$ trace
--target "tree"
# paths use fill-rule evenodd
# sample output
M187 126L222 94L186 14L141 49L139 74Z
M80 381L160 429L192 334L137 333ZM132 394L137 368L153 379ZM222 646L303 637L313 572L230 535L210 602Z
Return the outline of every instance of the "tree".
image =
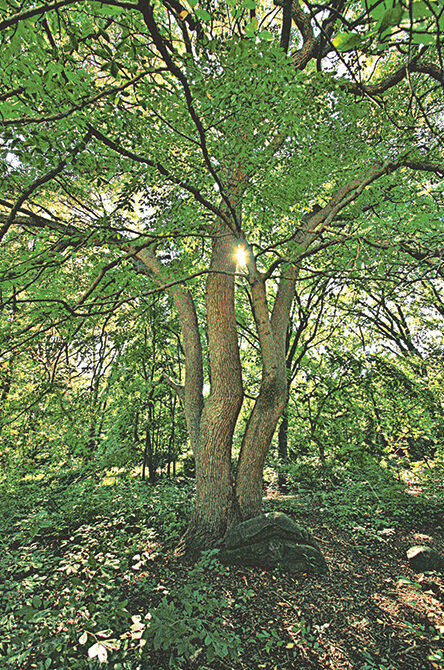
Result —
M41 5L3 0L2 41L2 216L4 309L19 308L8 326L16 341L6 340L5 357L12 355L19 343L71 318L104 317L124 304L133 304L158 291L167 291L179 317L185 367L184 380L165 378L180 396L196 464L196 502L185 544L192 552L222 536L228 525L261 512L263 464L272 438L287 401L286 338L299 273L309 262L321 263L330 248L337 265L360 264L364 255L377 256L382 274L387 257L397 264L420 263L431 273L441 273L439 240L442 165L439 144L441 129L443 10L439 2L377 0L373 3L343 0L262 2L254 0L181 4L179 0L80 2L67 0ZM231 467L233 436L244 398L236 306L242 300L244 325L257 332L261 364L261 383L243 434L235 474ZM80 277L75 287L63 285L63 267L76 266ZM245 292L251 322L245 323ZM206 379L210 390L204 401L203 390Z

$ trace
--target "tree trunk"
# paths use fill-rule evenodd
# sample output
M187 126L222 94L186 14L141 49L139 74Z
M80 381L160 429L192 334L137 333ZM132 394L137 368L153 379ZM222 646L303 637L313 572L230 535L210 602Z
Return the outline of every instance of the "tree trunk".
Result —
M262 507L262 476L266 456L279 420L286 405L287 398L286 351L286 336L291 307L294 296L297 268L292 266L285 269L281 278L271 318L268 311L264 280L260 277L254 276L254 268L250 273L252 280L251 287L253 312L261 348L262 366L262 380L260 392L248 422L240 452L236 481L236 495L242 520L260 515Z
M244 183L245 175L237 169L234 181L228 188L231 195L231 208L236 210L236 220L230 230L229 216L220 218L218 232L213 238L212 257L206 283L206 302L209 362L210 394L204 406L202 398L203 376L202 351L195 306L189 290L172 281L158 259L147 249L139 250L137 257L143 264L146 272L171 293L178 311L184 345L186 373L184 387L167 379L183 401L188 431L196 462L196 498L190 524L183 539L183 547L188 554L197 554L201 549L210 547L222 536L229 525L261 513L262 505L262 478L265 459L278 423L287 401L286 338L299 264L281 266L281 276L271 316L268 309L265 285L268 276L258 271L251 249L247 248L247 265L253 315L259 339L262 361L261 387L247 425L241 447L235 482L231 470L232 439L243 398L242 376L236 325L234 293L235 251L243 237L240 231L242 192L238 182ZM350 192L362 184L353 182L341 188L324 208L319 208L302 218L300 227L293 239L305 252L318 234L347 203Z
M233 507L233 481L231 469L231 454L233 434L243 398L243 390L234 304L234 283L236 238L230 235L221 235L213 239L212 260L206 284L206 300L211 390L201 417L199 442L196 457L196 500L190 526L184 538L187 552L192 553L208 547L223 534L236 513Z
M278 484L279 491L285 491L287 482L285 472L282 471L283 466L287 465L288 455L288 403L283 413L278 435L278 459L279 463Z

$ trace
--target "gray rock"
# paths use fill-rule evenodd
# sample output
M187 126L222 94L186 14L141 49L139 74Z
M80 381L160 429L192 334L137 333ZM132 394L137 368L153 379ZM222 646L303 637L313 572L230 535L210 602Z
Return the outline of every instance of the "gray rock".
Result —
M438 551L426 546L412 546L407 552L407 556L411 568L416 572L440 571L444 571L444 558Z
M321 573L327 570L326 562L319 548L309 532L302 528L291 518L281 512L273 512L253 518L241 523L229 530L223 539L220 559L226 563L270 569L277 567L291 573L310 572Z

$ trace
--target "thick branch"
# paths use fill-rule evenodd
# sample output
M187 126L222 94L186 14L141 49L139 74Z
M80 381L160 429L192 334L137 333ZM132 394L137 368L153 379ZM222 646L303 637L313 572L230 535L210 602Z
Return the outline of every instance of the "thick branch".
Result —
M271 326L265 288L265 281L262 277L260 280L254 282L251 287L252 308L260 345L261 356L262 360L262 384L267 383L276 378L278 370L278 364L275 339Z
M293 62L297 70L303 70L311 59L317 54L318 40L314 35L310 15L305 13L298 0L290 0L291 4L291 16L302 35L303 43L302 47L293 55ZM287 10L286 6L287 0L274 0L274 4L284 8L284 17L287 22L286 15ZM282 47L286 36L283 29L288 30L286 22L283 26L281 40Z
M444 71L437 66L431 63L421 63L414 61L398 69L376 84L367 84L341 79L339 83L341 89L355 94L364 93L371 95L380 95L398 84L407 77L408 73L418 73L427 74L440 83L444 84Z
M406 159L402 161L402 165L409 168L413 170L431 172L441 177L444 177L444 164L441 165L434 163L425 162L417 160L417 161Z
M280 45L283 50L287 53L289 45L291 28L292 14L292 0L282 0L283 12L281 33L280 40Z

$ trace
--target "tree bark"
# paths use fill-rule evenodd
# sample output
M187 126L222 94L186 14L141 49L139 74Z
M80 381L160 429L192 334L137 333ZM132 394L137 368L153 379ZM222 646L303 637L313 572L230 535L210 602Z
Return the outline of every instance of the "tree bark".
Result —
M231 468L231 454L233 434L243 398L243 389L234 304L234 283L236 239L230 233L213 238L212 259L206 285L206 300L211 390L202 413L200 425L200 436L196 457L196 498L190 526L184 538L187 553L193 553L209 546L224 534L228 524L237 516L234 508L233 483Z
M271 318L268 311L264 278L254 278L251 287L253 312L260 343L262 362L262 378L261 387L246 428L239 457L236 481L236 494L241 518L246 519L259 515L262 507L262 478L265 459L278 423L287 402L287 382L285 354L286 350L286 335L295 288L297 269L294 265L283 270Z
M159 284L165 286L174 299L179 315L184 344L186 376L183 392L190 400L184 404L188 430L196 461L196 494L194 510L182 546L189 555L197 554L201 549L212 546L231 524L260 514L262 507L262 478L265 459L278 423L287 402L286 337L299 267L297 262L283 266L271 316L268 308L265 283L268 275L262 275L257 268L250 249L247 263L253 315L259 339L262 361L261 388L247 424L240 451L235 482L231 470L232 439L243 398L241 367L235 315L234 276L236 267L235 252L241 238L224 225L224 221L219 222L218 234L213 237L212 257L206 284L206 302L209 358L210 394L202 410L202 391L203 381L202 354L195 307L189 291L176 284L170 284L160 263L145 249L136 254ZM355 195L375 178L373 171L364 181L347 184L341 188L324 208L318 208L303 219L294 239L306 251L316 236ZM240 200L232 199L232 204L238 212L240 222Z

